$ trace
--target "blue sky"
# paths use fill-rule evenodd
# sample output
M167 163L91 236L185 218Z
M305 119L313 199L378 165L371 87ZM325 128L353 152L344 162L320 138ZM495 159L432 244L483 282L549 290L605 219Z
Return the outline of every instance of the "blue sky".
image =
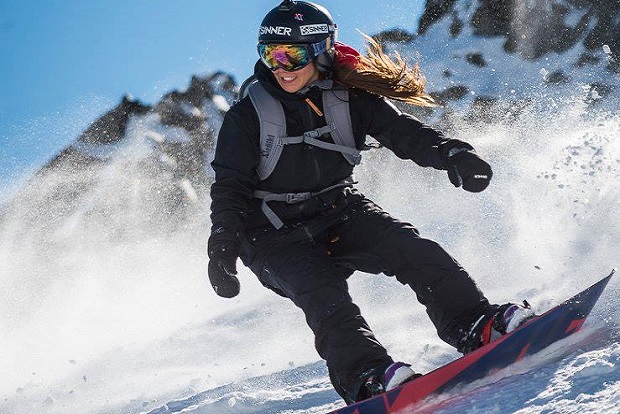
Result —
M145 103L156 103L162 95L174 89L184 89L193 74L203 75L218 70L229 72L240 82L250 74L256 57L255 46L258 25L267 11L280 2L269 0L31 0L1 0L0 5L0 126L0 202L7 186L30 174L70 142L95 119L117 104L126 92ZM362 47L361 37L355 29L371 34L394 26L414 31L425 1L326 0L322 3L330 10L340 29L340 40L357 47Z

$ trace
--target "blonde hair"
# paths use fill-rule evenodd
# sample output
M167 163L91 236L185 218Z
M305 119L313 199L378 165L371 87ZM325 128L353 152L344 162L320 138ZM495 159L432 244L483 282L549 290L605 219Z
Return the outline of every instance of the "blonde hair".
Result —
M428 107L437 105L431 96L425 92L426 81L421 73L420 66L416 63L410 68L397 51L392 55L386 54L380 44L370 36L362 34L366 41L366 56L360 55L356 67L352 67L344 63L339 64L337 58L334 63L332 78L336 81L346 86L360 89L395 100L415 105Z

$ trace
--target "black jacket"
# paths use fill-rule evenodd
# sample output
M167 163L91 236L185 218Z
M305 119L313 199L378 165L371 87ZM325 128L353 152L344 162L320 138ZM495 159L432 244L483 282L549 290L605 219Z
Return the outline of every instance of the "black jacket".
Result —
M340 153L305 144L286 145L274 171L265 181L259 181L256 170L259 162L259 147L260 137L258 116L248 96L230 108L225 117L219 133L214 160L211 164L216 174L211 190L212 203L211 207L213 228L221 227L241 231L269 223L260 209L261 200L252 197L254 190L259 189L277 193L302 192L317 192L350 176L353 168ZM353 130L358 150L363 147L366 135L370 135L400 158L409 159L421 166L445 170L447 156L442 148L449 140L438 131L424 124L409 114L402 113L384 98L358 89L349 89L350 108ZM258 61L255 67L255 75L268 92L282 102L286 118L287 134L291 136L298 135L326 124L324 117L319 117L305 101L306 97L322 110L321 91L315 87L303 94L290 94L281 89L269 70ZM309 201L292 205L281 202L271 202L270 206L285 221L308 216L301 213ZM322 138L331 141L330 136Z

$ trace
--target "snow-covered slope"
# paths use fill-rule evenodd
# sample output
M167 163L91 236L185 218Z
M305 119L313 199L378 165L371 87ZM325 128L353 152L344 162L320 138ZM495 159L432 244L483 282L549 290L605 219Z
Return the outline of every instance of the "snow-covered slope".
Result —
M171 93L152 108L128 98L92 126L39 173L0 211L0 412L9 414L34 413L322 413L341 405L312 346L313 339L300 313L287 301L265 290L247 269L240 269L242 293L230 301L215 296L207 280L205 245L209 227L208 207L209 161L223 113L232 102L233 85L227 75L193 79L187 91ZM370 151L356 173L362 190L395 216L413 222L425 236L440 241L470 272L493 301L528 299L537 310L544 310L607 274L617 264L620 247L620 188L620 112L611 92L599 100L589 82L570 81L553 90L543 78L563 62L578 56L579 41L564 52L529 61L503 51L503 38L479 38L466 26L455 39L446 35L449 19L438 19L410 44L391 45L408 54L420 50L422 66L434 91L464 84L468 89L452 110L467 116L449 116L450 135L471 142L494 167L494 181L485 192L474 195L452 187L444 172L421 169L382 150ZM599 332L596 341L577 342L564 359L538 357L513 368L511 377L503 374L466 389L463 394L442 397L439 413L620 413L619 281L615 278L608 287L584 333ZM395 358L411 362L424 373L458 356L438 339L415 295L391 278L356 273L351 279L351 292L377 334ZM591 77L613 84L617 76L603 65L590 67ZM481 52L490 65L483 67L463 63L468 52ZM479 95L493 98L493 109L469 111ZM612 43L592 52L611 62L616 52ZM466 6L478 2L452 2L461 15L475 13Z
M458 101L462 104L473 102L487 106L499 99L505 101L519 101L550 97L555 98L574 94L576 90L583 90L585 99L592 105L599 104L601 100L619 100L620 93L620 4L616 2L604 2L597 0L542 0L538 1L520 0L482 0L476 1L434 0L428 1L419 28L419 35L411 42L390 42L404 55L415 58L420 54L422 66L428 78L428 86L442 102ZM386 40L393 38L387 32Z

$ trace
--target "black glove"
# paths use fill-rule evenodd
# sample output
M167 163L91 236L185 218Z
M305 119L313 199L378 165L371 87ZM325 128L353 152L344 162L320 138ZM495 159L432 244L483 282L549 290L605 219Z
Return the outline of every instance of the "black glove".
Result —
M489 164L477 155L474 150L469 144L461 143L463 145L453 145L447 152L448 177L453 185L457 187L462 186L464 190L471 192L480 192L487 188L492 177L492 170Z
M240 291L240 284L238 279L235 275L237 274L236 265L236 261L239 255L240 244L238 232L233 230L225 229L220 227L213 230L208 242L208 254L210 259L208 266L208 273L210 281L216 294L222 297L229 298L237 296Z

